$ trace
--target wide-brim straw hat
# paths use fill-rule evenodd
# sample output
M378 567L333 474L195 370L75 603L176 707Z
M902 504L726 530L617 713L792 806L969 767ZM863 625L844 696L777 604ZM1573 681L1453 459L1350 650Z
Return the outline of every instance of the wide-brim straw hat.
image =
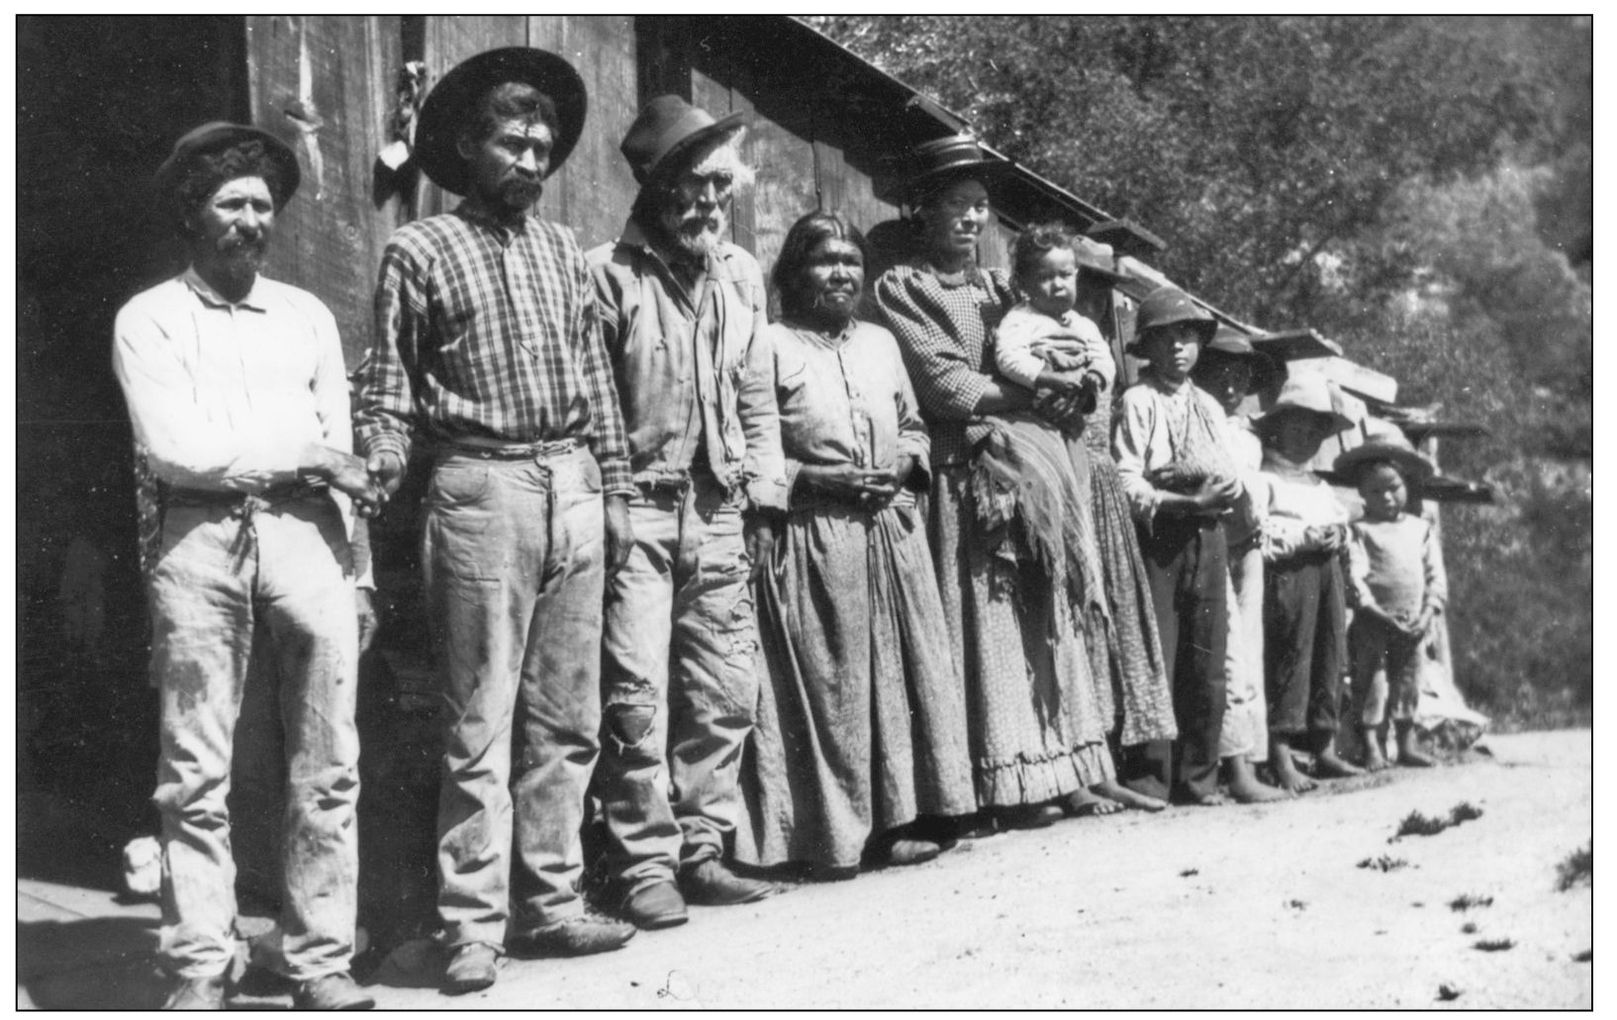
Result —
M1378 462L1391 462L1410 485L1421 485L1436 474L1436 469L1430 460L1415 449L1399 430L1376 435L1360 445L1345 451L1337 457L1332 470L1343 479L1357 481L1358 472L1366 465Z
M1116 269L1115 254L1111 245L1081 237L1075 237L1073 247L1077 267L1081 275L1088 275L1110 287L1130 278Z
M746 126L749 116L746 111L738 111L719 118L675 95L656 96L643 107L620 144L620 150L629 164L635 179L642 187L652 181L668 175L680 166L682 158L704 144Z
M1009 161L986 152L977 138L970 134L956 134L920 143L910 152L903 190L905 201L912 205L937 186L962 178L992 179L1011 168Z
M1276 416L1287 411L1306 410L1323 416L1331 420L1331 434L1345 431L1353 426L1353 421L1341 412L1332 397L1330 385L1322 375L1310 372L1306 374L1301 373L1288 377L1273 403L1264 414L1257 417L1256 424L1261 427L1273 422Z
M1125 353L1144 358L1142 341L1149 330L1181 322L1191 323L1196 329L1198 338L1203 345L1211 341L1218 328L1218 322L1213 316L1181 289L1170 286L1162 286L1153 291L1144 298L1136 312L1134 336L1125 347Z
M1204 345L1193 375L1204 373L1221 359L1247 362L1251 370L1251 392L1263 392L1285 379L1287 372L1284 362L1270 354L1257 349L1246 335L1232 328L1220 325L1215 332L1213 338Z
M264 145L266 154L277 166L281 179L271 196L277 212L289 201L300 185L301 173L296 155L286 143L261 128L222 121L211 121L203 124L181 136L175 143L173 149L154 175L155 193L165 201L173 199L194 158L222 151L244 142L258 141Z
M568 158L580 138L587 111L587 96L583 79L567 60L549 51L528 47L508 47L482 52L456 65L436 84L423 103L415 135L413 157L432 182L457 195L467 195L471 184L468 163L458 150L459 139L478 115L478 105L491 88L509 82L522 82L551 98L558 118L546 177L553 175Z

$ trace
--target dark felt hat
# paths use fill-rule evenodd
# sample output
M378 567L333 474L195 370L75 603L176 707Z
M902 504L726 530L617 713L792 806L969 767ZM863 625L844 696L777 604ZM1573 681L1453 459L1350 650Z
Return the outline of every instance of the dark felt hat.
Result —
M259 128L221 121L212 121L193 129L177 139L171 153L157 170L154 179L155 192L165 200L173 197L195 157L219 152L245 142L261 142L267 155L279 168L281 180L271 197L278 212L296 192L302 175L294 151L277 137Z
M960 177L996 175L1009 169L1011 164L1002 158L987 154L976 137L969 134L957 134L927 141L915 146L909 157L909 170L904 187L905 200L913 203L920 195L937 184Z
M718 119L679 96L670 94L656 97L643 107L621 143L620 150L629 164L636 181L642 186L679 166L679 157L705 142L745 126L749 115L744 111L738 111Z
M1191 323L1197 330L1200 341L1205 344L1211 341L1218 327L1218 321L1181 289L1170 286L1162 286L1148 294L1140 304L1136 314L1135 336L1125 348L1125 353L1142 356L1141 340L1149 330L1181 322Z
M1077 266L1081 274L1087 274L1109 286L1130 279L1127 275L1118 271L1115 267L1115 254L1112 246L1084 237L1074 237L1073 249Z
M567 60L548 51L527 47L507 47L478 53L450 69L430 92L422 106L415 135L413 157L432 182L453 193L464 196L471 187L467 163L458 150L459 138L478 115L477 105L491 88L510 82L523 82L550 98L555 107L558 121L547 176L554 174L567 159L580 137L587 112L587 96L583 80Z
M1431 461L1417 451L1400 431L1395 428L1390 431L1373 436L1360 445L1340 453L1333 465L1333 471L1342 478L1356 482L1359 470L1368 464L1378 462L1391 462L1409 484L1421 485L1435 475L1436 471Z
M1258 350L1246 335L1230 327L1220 325L1211 339L1204 346L1193 374L1201 373L1212 367L1219 359L1243 361L1249 364L1252 374L1251 388L1253 392L1262 392L1285 378L1286 370L1283 363L1268 353Z

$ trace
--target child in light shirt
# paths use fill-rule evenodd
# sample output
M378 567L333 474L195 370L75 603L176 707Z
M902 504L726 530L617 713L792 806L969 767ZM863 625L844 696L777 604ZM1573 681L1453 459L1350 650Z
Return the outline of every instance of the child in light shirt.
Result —
M1408 767L1431 767L1435 762L1419 748L1413 719L1419 695L1420 652L1447 600L1446 575L1435 530L1430 522L1406 511L1409 479L1418 484L1433 475L1433 467L1398 434L1366 443L1342 454L1334 464L1337 474L1354 478L1365 506L1365 517L1351 525L1350 570L1355 610L1348 634L1355 716L1366 749L1365 766L1373 772L1389 767L1384 751L1388 717L1397 733L1396 763Z
M1057 223L1029 227L1017 239L1013 251L1013 282L1024 298L1007 313L995 333L994 354L996 369L1004 378L1030 390L1044 388L1080 395L1079 410L1086 415L1095 409L1099 394L1110 387L1115 375L1115 362L1097 325L1074 310L1079 266L1073 237Z
M1342 561L1349 538L1348 513L1331 488L1308 467L1326 438L1352 425L1336 408L1327 381L1317 373L1296 373L1286 381L1271 409L1256 422L1264 447L1263 471L1268 491L1263 540L1265 575L1264 623L1265 661L1270 730L1270 764L1279 787L1300 793L1316 785L1298 771L1291 750L1304 737L1312 744L1316 775L1343 778L1363 771L1340 758L1335 749L1340 687L1346 656L1346 607Z

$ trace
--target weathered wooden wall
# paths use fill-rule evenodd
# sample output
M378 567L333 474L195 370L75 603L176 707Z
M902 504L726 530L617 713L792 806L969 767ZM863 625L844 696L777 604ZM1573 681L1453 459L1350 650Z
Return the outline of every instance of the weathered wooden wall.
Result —
M253 123L279 136L296 151L302 173L302 188L278 219L271 276L315 292L332 310L337 320L348 365L352 368L371 341L371 294L383 245L398 221L398 201L374 204L372 184L374 159L384 145L396 73L402 62L400 20L397 16L274 16L248 16L245 24L247 65Z

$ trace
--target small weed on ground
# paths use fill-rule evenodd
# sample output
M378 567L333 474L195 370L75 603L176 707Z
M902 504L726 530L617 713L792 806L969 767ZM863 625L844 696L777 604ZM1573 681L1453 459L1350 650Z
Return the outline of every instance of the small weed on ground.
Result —
M1183 870L1179 873L1179 877L1186 878L1195 876L1199 874L1199 869L1192 868L1188 868Z
M1473 922L1466 922L1460 929L1463 934L1474 934L1479 930L1477 924Z
M1440 984L1437 997L1439 1001L1453 1001L1461 996L1462 991L1446 983Z
M1476 908L1492 906L1493 902L1493 896L1477 896L1470 894L1462 894L1449 902L1448 906L1454 911L1458 912Z
M1515 947L1515 942L1509 938L1500 939L1483 939L1474 943L1473 948L1486 952L1496 952L1509 950Z
M1371 869L1378 870L1384 873L1403 868L1408 866L1408 861L1402 858L1395 858L1384 854L1378 857L1361 859L1356 866L1361 869Z
M1394 842L1405 836L1417 835L1422 836L1436 835L1448 828L1482 817L1483 810L1467 802L1462 802L1452 808L1446 817L1429 817L1418 811L1413 811L1400 822L1398 829L1388 842Z
M1286 907L1300 911L1307 909L1307 903L1299 899L1292 899L1286 902Z
M1558 865L1557 890L1565 892L1580 884L1589 884L1592 888L1592 842L1573 852L1562 862Z
M1592 947L1574 954L1573 959L1575 962L1586 963L1592 962Z

